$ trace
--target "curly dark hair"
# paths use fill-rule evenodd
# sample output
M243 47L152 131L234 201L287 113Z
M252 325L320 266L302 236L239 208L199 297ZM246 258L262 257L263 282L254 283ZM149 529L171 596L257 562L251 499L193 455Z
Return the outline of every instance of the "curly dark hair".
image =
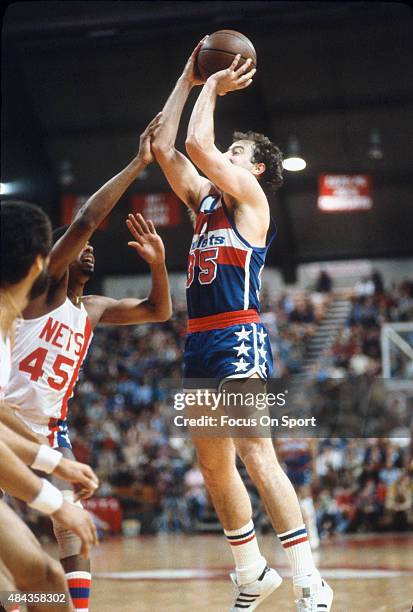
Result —
M249 131L245 133L239 132L233 132L233 142L241 140L248 140L254 142L254 151L252 159L252 163L265 163L266 169L262 176L263 184L271 193L277 190L283 185L283 163L282 165L283 156L281 150L264 135L256 132Z
M14 200L1 201L0 209L1 229L1 274L0 287L6 287L19 282L24 279L38 255L45 257L49 254L52 242L50 219L39 206L22 201Z

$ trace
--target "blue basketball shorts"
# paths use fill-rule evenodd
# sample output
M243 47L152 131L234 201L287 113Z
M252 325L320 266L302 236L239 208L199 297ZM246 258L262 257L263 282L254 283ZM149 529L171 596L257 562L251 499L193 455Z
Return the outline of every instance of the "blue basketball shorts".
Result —
M51 421L49 424L49 430L50 432L48 436L49 443L52 448L63 448L63 447L71 449L72 447L69 436L68 425L66 420L56 419L51 419Z
M238 324L219 329L189 333L186 340L184 355L184 380L193 379L214 379L218 385L224 378L248 378L257 374L266 381L273 373L273 362L269 334L261 323L252 322L250 323Z

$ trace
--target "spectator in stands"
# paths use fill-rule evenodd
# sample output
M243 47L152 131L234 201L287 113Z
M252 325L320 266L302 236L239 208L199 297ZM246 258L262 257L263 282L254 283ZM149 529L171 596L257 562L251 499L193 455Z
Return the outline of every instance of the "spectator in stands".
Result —
M404 281L401 286L400 291L397 307L397 319L400 321L407 321L413 319L413 282L408 281Z
M315 285L315 291L321 293L330 293L333 287L333 280L326 270L321 270L318 278Z
M394 458L389 454L386 459L386 463L384 467L380 470L379 475L380 481L384 483L386 487L390 487L399 479L401 472L401 468L394 464Z
M322 450L320 448L316 463L316 472L324 486L334 486L337 481L337 476L339 471L343 466L344 456L344 449L341 449L330 441L327 441L327 443Z
M348 532L357 532L361 527L366 531L376 530L379 518L383 515L385 491L384 485L377 484L373 478L369 478L357 495L356 500L356 513L348 528Z
M384 284L382 275L379 271L375 270L371 275L371 279L374 285L374 293L375 295L379 295L383 294L384 290Z
M374 294L375 288L374 284L371 278L367 277L363 277L360 281L357 282L354 288L354 293L359 296L370 296Z
M337 526L341 519L341 514L338 509L336 501L328 489L322 489L319 494L316 504L317 526L320 537L322 539L329 535L331 535L336 531Z
M339 515L339 519L336 526L336 533L343 533L347 531L352 520L354 519L356 511L354 500L353 486L349 486L337 487L335 491L335 499Z
M313 323L315 319L313 306L309 298L300 298L295 300L293 310L289 314L289 321L293 323Z
M392 528L398 531L405 531L408 527L408 513L412 510L413 502L413 498L412 485L408 474L404 471L394 483L390 485L387 492L385 504L386 508L390 513L391 517L391 528Z
M373 366L372 360L368 356L364 354L361 347L357 346L352 356L349 361L349 373L355 376L361 376L372 370Z
M193 525L202 519L207 503L206 491L202 474L197 464L195 464L185 475L185 494L187 501L190 515Z

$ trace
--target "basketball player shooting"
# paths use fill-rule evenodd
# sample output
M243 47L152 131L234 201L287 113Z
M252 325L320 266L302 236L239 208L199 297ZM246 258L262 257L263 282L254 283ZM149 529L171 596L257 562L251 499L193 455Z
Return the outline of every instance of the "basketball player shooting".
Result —
M129 215L126 223L134 239L128 244L149 264L152 276L152 290L146 299L129 298L117 300L103 296L83 296L84 286L94 273L94 252L88 240L116 204L129 185L152 160L149 137L160 119L159 114L141 135L139 153L126 168L108 182L88 200L69 227L58 232L57 239L51 251L49 268L50 280L49 289L29 305L23 313L25 318L18 321L15 343L12 354L12 373L5 392L6 400L16 407L17 414L31 430L47 438L50 445L68 458L73 459L67 424L68 401L72 395L80 369L91 341L94 327L99 323L121 325L164 321L171 316L171 303L163 243L151 222L146 222L141 215ZM80 540L57 521L52 521L59 548L59 554L66 576L75 609L85 611L89 605L91 575L89 559L80 557ZM74 503L74 493L67 483L56 479L55 483L69 502Z
M249 59L239 68L240 55L236 56L229 68L211 75L205 83L193 110L188 127L186 147L190 160L175 148L175 140L183 108L192 87L203 84L196 71L196 59L204 38L194 50L162 111L162 119L152 138L152 150L173 190L195 216L195 229L188 262L187 299L189 321L184 360L184 379L205 378L221 381L225 379L258 377L264 380L272 373L271 350L268 335L259 318L260 275L268 248L275 234L270 217L270 210L264 187L277 189L282 183L282 159L280 150L265 136L251 132L234 134L234 141L225 153L219 152L214 141L214 110L217 97L250 86L255 73ZM321 578L315 566L300 508L294 489L278 462L270 438L209 438L193 437L204 480L234 557L236 572L232 577L237 590L231 611L254 610L281 584L281 578L275 570L269 568L259 549L254 529L250 499L236 467L236 453L242 459L257 489L292 567L297 612L330 610L333 597L332 589ZM197 168L207 177L200 177Z

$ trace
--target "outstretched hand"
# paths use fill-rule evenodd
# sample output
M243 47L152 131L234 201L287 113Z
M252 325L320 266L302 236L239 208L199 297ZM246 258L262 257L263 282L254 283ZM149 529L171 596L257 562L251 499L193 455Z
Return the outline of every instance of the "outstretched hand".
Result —
M182 76L191 83L192 86L202 85L205 81L201 76L198 70L197 65L197 60L198 54L203 45L207 41L208 35L199 42L191 54L187 62L183 71Z
M140 136L139 150L138 154L138 158L146 165L150 164L153 160L153 155L151 149L151 141L152 137L162 118L162 112L159 112L151 121Z
M127 243L128 245L135 249L142 258L149 264L160 264L165 262L165 249L161 238L157 233L151 220L146 221L142 215L139 213L135 215L129 213L126 223L128 228L135 240Z
M237 54L229 68L215 73L209 77L208 82L212 82L216 84L216 90L218 95L222 96L231 91L247 88L252 83L252 79L257 69L252 68L252 60L250 59L246 60L240 67L237 67L241 58L241 54Z

